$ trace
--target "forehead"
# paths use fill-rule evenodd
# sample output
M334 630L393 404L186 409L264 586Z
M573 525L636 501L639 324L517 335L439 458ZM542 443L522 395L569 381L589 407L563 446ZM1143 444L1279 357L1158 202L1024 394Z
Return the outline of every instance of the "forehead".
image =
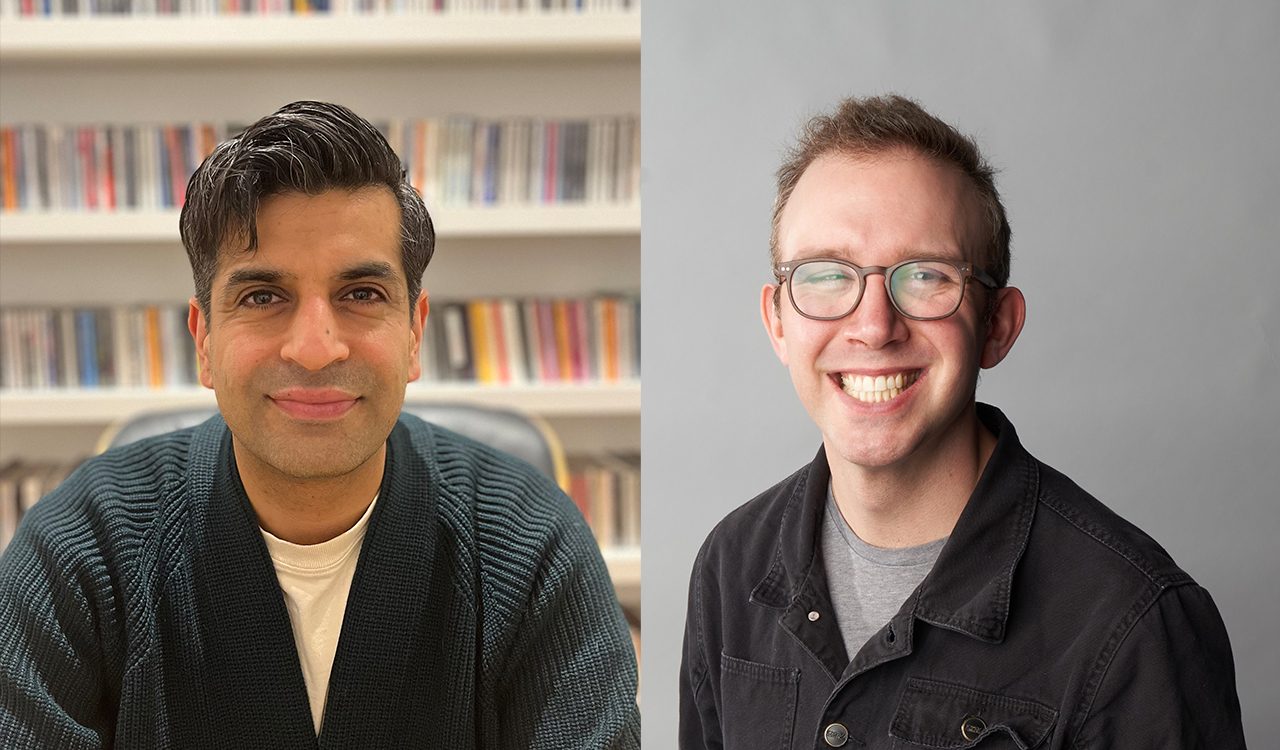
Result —
M909 151L898 150L865 157L831 153L814 160L799 179L779 220L778 245L782 260L822 253L846 255L864 263L887 262L884 256L905 257L920 253L962 258L982 247L984 226L982 206L976 191L961 170Z
M255 252L244 252L244 242L229 242L220 253L217 276L225 278L228 273L249 266L265 266L288 271L296 277L325 272L359 263L375 261L389 262L400 274L400 212L398 203L389 189L381 186L372 186L353 190L332 190L313 195L291 192L269 196L261 201L256 218L258 242Z

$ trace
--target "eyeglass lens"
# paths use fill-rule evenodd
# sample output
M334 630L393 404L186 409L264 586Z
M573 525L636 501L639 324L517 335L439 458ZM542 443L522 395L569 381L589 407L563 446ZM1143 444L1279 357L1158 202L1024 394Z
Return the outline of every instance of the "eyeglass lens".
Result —
M919 318L935 318L950 315L959 307L964 287L964 275L955 267L946 263L930 261L914 261L898 266L887 280L888 291L896 307L906 315ZM790 294L797 310L804 315L821 318L841 317L851 312L859 300L861 283L853 268L833 261L818 260L804 262L796 266L791 276Z

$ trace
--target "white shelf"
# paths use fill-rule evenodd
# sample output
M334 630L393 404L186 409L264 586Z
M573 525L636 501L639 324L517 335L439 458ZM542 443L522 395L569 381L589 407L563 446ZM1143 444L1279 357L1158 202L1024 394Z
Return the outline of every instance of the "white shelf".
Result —
M0 426L42 425L106 424L142 411L216 405L212 391L201 388L188 387L177 389L99 389L0 391ZM441 384L430 386L411 386L406 393L406 401L447 401L466 402L511 409L548 417L639 416L641 387L636 381L621 384L488 386L465 384Z
M536 12L504 14L441 14L276 16L94 17L5 18L0 27L0 61L64 61L164 59L347 58L449 56L479 57L501 55L565 57L579 55L639 55L640 45L640 17L638 12L570 14Z
M602 236L638 235L640 228L640 210L638 204L574 204L570 205L534 205L475 207L444 207L431 210L439 239L470 238ZM0 244L111 243L179 243L178 211L122 212L77 212L12 212L0 214Z

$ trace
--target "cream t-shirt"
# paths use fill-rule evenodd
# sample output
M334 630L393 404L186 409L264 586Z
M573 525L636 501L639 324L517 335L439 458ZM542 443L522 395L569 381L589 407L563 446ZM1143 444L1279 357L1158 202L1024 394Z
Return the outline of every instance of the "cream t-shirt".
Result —
M278 538L263 529L262 533L273 562L288 611L311 708L316 734L320 733L330 677L349 593L364 536L377 496L351 529L328 541L310 545L299 545Z

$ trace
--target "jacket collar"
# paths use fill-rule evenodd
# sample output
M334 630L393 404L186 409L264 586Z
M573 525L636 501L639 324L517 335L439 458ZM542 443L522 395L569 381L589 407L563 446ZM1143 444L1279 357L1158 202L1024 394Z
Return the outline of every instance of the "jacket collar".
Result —
M206 712L218 737L232 731L255 747L314 748L318 745L289 618L266 545L236 469L229 431L219 416L198 427L190 454L188 479L192 496L190 531L195 586L194 619L212 671L207 680ZM399 723L395 713L406 678L402 649L433 647L412 642L428 605L425 588L406 582L404 570L431 571L435 545L438 470L430 453L415 452L407 427L399 421L389 437L384 477L357 564L331 675L323 729L318 744L321 749L344 737L382 738Z
M917 619L969 635L983 641L998 642L1004 639L1013 576L1027 543L1036 506L1039 479L1038 462L1021 446L1013 426L997 408L977 403L978 418L997 436L997 443L985 469L932 570L913 597L903 606ZM772 567L751 593L751 601L767 606L783 608L793 604L798 597L812 597L814 587L829 601L823 566L816 546L831 473L824 450L820 448L812 464L789 486Z

